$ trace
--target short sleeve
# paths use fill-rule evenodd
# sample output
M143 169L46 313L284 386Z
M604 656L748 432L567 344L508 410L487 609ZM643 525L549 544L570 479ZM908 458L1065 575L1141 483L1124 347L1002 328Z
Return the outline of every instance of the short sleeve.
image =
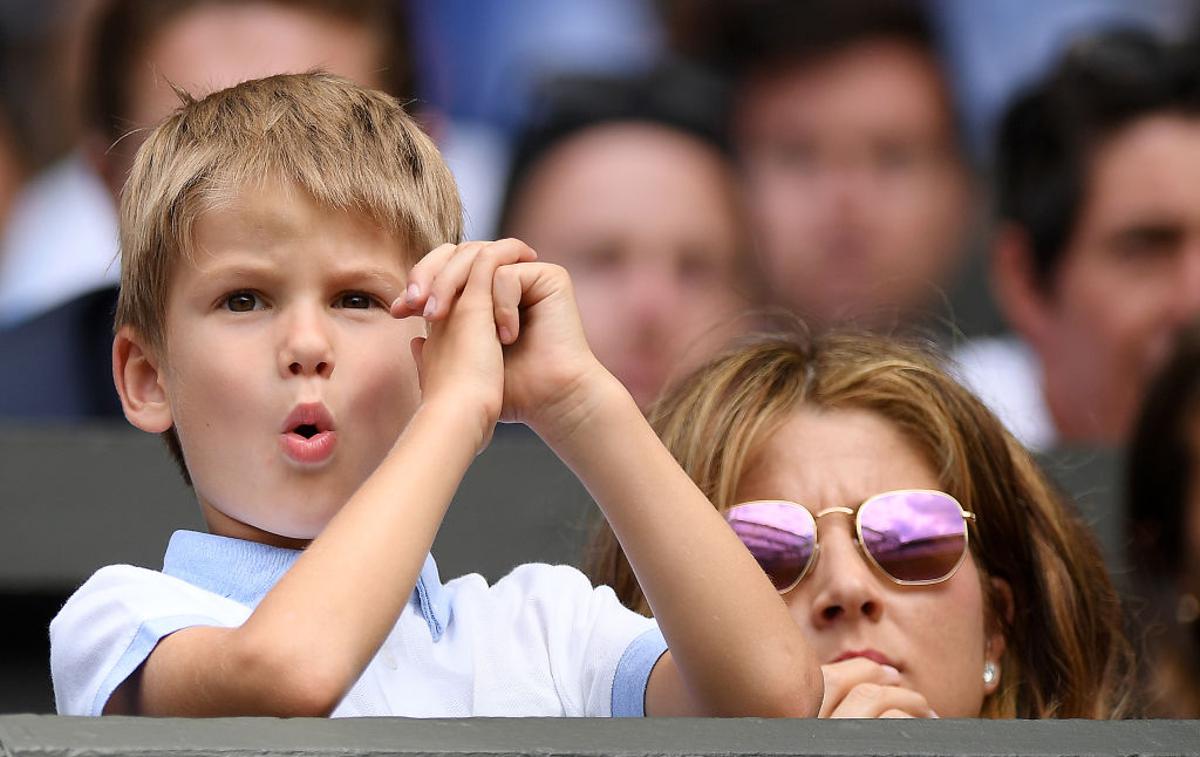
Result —
M174 632L192 626L238 626L249 616L250 608L155 571L129 566L110 566L100 570L75 592L50 624L51 670L57 713L65 715L99 715L115 689L144 662L161 639Z
M523 638L541 638L554 686L563 705L563 714L574 716L643 715L646 687L651 671L667 647L655 622L624 607L611 589L605 586L594 588L581 572L565 566L526 565L517 569L494 587L504 592L514 582L523 585L523 617L516 623L517 629L532 623L540 627L530 628Z

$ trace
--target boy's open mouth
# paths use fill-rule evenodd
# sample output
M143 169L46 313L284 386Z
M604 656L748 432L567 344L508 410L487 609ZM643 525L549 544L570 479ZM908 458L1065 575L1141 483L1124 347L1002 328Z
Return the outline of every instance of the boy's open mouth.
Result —
M293 429L293 432L309 440L319 432L319 430L317 426L313 424L302 424Z
M332 456L336 442L335 426L332 416L322 403L305 403L296 406L288 416L283 426L280 441L283 452L294 461L306 465L323 463Z

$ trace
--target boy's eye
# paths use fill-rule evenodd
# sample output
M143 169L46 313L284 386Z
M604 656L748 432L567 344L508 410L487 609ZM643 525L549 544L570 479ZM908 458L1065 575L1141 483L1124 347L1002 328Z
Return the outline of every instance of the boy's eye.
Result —
M224 305L229 311L236 312L249 312L255 310L259 303L258 297L253 292L235 292L225 298Z
M339 296L336 302L337 307L348 309L369 309L373 303L372 297L367 294L359 292L348 292Z

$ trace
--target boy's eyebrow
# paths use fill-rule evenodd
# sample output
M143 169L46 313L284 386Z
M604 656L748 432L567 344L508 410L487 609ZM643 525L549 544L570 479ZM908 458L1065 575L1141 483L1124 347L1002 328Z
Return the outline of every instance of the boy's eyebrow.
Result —
M200 258L196 263L196 269L206 277L213 278L222 277L273 276L278 274L277 266L268 262L260 262L252 260L240 260L236 262L228 262L218 261L205 265Z
M398 297L404 290L405 277L401 272L393 271L384 268L368 267L353 267L333 272L332 279L347 286L360 286L365 282L372 282L384 289L383 295Z
M405 287L405 277L402 272L392 271L382 267L364 266L354 266L332 271L329 278L337 288L343 287L347 288L360 287L369 282L381 287L383 295L395 298L403 292ZM208 266L201 264L197 266L205 278L215 279L255 277L277 278L282 276L282 272L276 263L251 260L240 260L236 262L215 262Z

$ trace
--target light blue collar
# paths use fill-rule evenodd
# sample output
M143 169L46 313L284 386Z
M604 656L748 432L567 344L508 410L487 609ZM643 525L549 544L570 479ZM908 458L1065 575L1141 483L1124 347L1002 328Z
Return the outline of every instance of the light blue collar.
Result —
M180 530L172 535L164 559L163 573L253 608L301 555L301 551L282 548L255 542L192 531ZM435 641L442 635L449 620L449 602L432 555L427 555L414 590L414 595Z

